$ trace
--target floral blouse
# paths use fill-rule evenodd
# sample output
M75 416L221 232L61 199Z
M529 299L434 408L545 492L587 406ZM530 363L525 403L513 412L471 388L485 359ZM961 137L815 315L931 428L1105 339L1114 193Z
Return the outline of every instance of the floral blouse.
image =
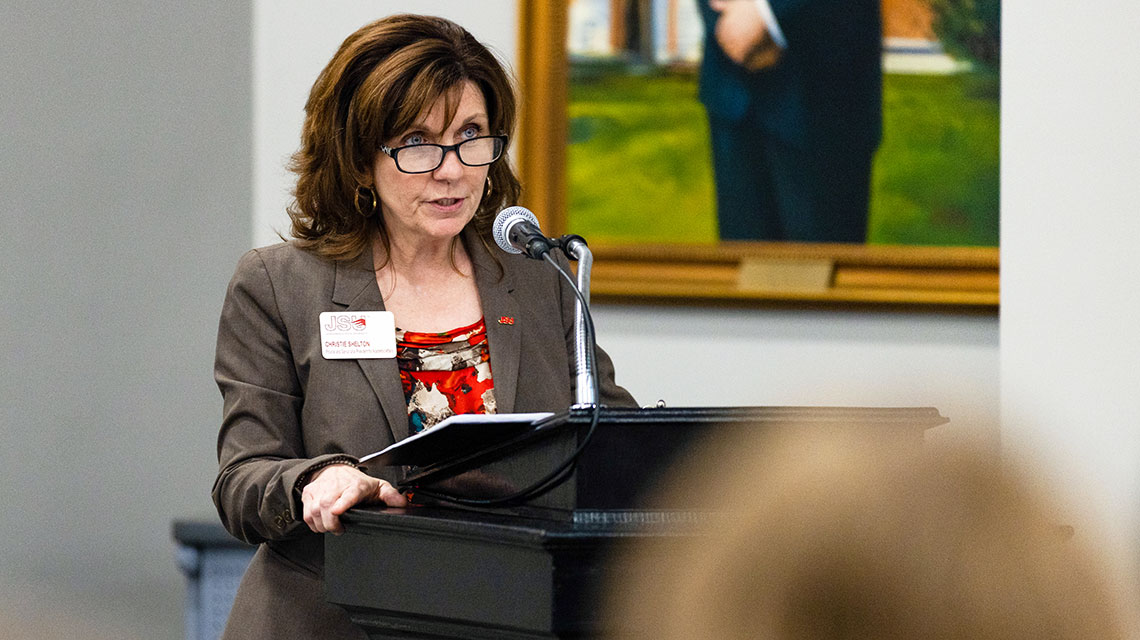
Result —
M474 324L440 333L425 333L396 330L397 361L407 406L410 430L413 434L433 426L454 414L477 413L496 413L485 323L481 319Z

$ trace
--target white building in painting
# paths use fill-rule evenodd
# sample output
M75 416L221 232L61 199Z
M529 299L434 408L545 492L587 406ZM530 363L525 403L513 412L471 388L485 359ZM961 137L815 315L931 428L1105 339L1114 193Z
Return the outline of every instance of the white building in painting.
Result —
M697 4L708 0L570 0L569 13L568 50L571 56L590 58L622 57L652 64L697 63L700 59L704 33ZM884 33L883 66L886 73L923 74L957 73L970 70L969 63L952 58L943 51L932 28L934 16L929 0L882 0L881 8Z
M703 30L697 7L698 0L571 0L569 10L568 52L573 56L592 57L607 57L628 54L640 47L627 46L626 42L637 42L638 35L631 37L630 29L638 26L632 23L638 16L648 16L647 23L639 35L652 54L652 62L658 64L681 62L695 63L700 60Z

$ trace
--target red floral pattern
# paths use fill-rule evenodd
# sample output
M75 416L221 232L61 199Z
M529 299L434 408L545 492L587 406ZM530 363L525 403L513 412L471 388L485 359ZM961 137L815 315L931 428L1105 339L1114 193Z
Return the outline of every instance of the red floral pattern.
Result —
M468 413L496 413L485 324L484 319L471 325L440 333L426 333L396 330L397 360L408 411L410 431L415 433L431 427L452 415Z

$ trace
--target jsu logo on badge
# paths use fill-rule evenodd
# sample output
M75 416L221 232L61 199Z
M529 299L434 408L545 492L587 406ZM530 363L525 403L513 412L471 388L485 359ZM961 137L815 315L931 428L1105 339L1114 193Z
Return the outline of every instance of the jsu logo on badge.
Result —
M366 319L362 316L356 314L342 313L340 314L328 314L326 317L326 323L321 327L326 331L334 332L349 331L364 331L367 327Z

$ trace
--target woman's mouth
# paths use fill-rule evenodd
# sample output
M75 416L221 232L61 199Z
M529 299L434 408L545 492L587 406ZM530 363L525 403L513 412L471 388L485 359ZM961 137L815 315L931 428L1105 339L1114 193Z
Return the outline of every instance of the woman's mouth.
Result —
M458 209L464 201L464 198L440 198L429 201L429 203L438 208L447 211L452 211Z

